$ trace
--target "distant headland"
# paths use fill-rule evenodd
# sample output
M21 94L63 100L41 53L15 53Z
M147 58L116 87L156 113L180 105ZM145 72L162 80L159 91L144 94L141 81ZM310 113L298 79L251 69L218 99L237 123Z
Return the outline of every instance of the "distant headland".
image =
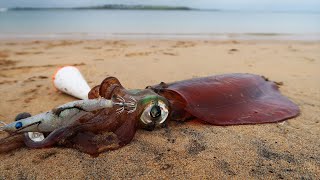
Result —
M187 11L192 10L196 10L200 11L205 10L214 11L218 11L218 9L200 9L192 8L184 6L167 6L147 5L132 5L114 4L106 4L108 5L95 6L75 7L19 7L9 8L8 10L14 11L23 10L169 10L167 11L174 10Z

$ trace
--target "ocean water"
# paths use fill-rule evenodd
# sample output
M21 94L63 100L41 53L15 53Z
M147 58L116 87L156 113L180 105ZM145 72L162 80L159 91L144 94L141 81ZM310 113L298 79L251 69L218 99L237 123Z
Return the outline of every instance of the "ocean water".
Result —
M320 13L302 12L276 12L234 11L204 10L154 10L128 9L124 10L112 9L36 9L14 10L0 9L0 38L4 39L17 38L102 38L124 37L129 38L152 37L169 38L180 37L187 38L226 39L256 38L265 39L291 39L314 40L320 40Z

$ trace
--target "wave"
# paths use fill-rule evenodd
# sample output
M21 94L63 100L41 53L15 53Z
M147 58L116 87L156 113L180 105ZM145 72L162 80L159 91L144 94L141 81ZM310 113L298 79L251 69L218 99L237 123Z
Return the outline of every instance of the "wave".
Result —
M0 8L0 12L5 12L9 9L6 8Z
M146 5L133 5L113 4L106 4L108 5L96 6L76 7L28 7L16 7L8 9L8 10L12 11L27 10L34 10L32 11L39 10L165 10L169 11L171 10L188 11L192 10L201 11L218 11L218 9L200 9L192 8L184 6L166 6Z

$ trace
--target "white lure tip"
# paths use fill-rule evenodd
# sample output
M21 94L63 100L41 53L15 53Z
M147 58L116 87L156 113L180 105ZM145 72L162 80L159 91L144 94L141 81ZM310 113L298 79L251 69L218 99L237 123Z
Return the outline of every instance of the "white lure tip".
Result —
M56 88L61 91L65 93L80 99L88 99L88 94L90 90L90 88L88 84L80 72L76 67L72 66L66 66L57 70L55 74L53 76L53 83Z

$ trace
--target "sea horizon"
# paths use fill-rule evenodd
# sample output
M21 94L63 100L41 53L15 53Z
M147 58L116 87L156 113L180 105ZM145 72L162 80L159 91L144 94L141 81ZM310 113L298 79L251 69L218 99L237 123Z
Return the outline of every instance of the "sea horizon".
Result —
M195 8L186 6L166 6L144 5L132 5L110 4L108 5L73 7L20 7L0 8L0 39L77 39L86 39L139 38L162 38L167 39L174 38L226 40L231 39L253 39L262 40L266 39L277 40L305 40L309 41L316 40L320 40L320 12L308 11L288 11L264 10L260 11L254 10L235 10Z

